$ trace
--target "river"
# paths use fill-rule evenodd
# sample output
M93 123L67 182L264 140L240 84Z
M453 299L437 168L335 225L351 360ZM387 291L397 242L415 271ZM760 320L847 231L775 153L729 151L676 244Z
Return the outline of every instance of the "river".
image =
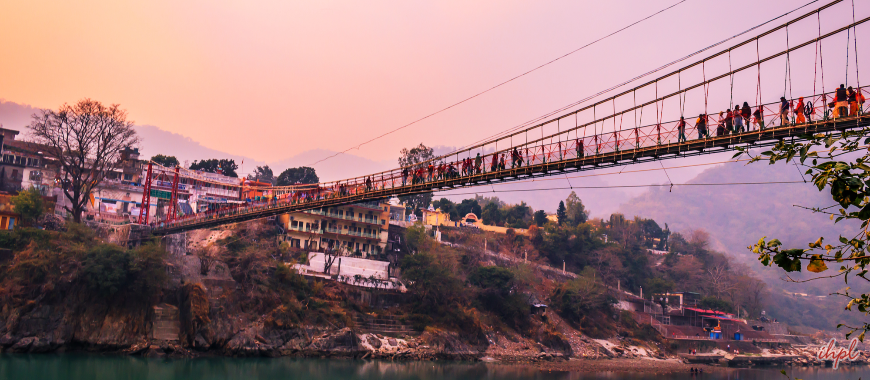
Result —
M77 354L35 355L0 355L0 379L29 380L63 379L70 380L105 380L116 379L139 380L151 379L172 380L234 380L291 379L295 380L402 379L425 380L447 379L456 380L488 379L509 380L531 379L542 380L605 379L612 380L671 379L723 379L736 380L787 379L776 369L734 369L699 375L683 374L661 374L545 372L529 367L478 363L432 362L397 362L327 359L250 358L149 359L136 357ZM837 370L826 368L788 368L791 378L814 379L870 379L870 367L864 366L859 368L844 366Z

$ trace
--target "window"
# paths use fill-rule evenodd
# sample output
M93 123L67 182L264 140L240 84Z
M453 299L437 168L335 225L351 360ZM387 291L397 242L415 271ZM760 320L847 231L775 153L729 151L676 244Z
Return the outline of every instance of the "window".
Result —
M41 172L36 170L32 170L29 174L29 180L32 181L41 181L42 177L42 173Z

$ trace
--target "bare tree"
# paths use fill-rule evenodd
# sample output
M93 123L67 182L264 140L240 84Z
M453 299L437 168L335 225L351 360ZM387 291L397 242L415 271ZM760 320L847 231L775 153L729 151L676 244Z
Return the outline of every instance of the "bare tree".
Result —
M716 298L721 299L721 293L729 293L733 288L733 284L730 280L731 274L727 265L723 264L719 264L711 267L706 270L708 277L708 283L711 290L716 294Z
M100 102L85 98L72 106L65 104L57 110L43 109L33 115L30 127L33 136L37 142L52 147L46 154L55 159L59 167L65 174L63 190L72 207L66 206L66 210L72 213L74 222L79 222L93 189L103 181L107 173L119 166L121 150L139 144L139 139L133 127L133 122L127 120L127 112L115 104L107 107Z

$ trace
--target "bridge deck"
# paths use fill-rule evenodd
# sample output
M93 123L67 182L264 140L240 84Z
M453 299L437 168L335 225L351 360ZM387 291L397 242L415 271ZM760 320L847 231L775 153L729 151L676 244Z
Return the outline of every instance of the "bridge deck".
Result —
M344 194L334 192L301 201L281 202L223 210L154 226L152 233L156 235L164 235L246 221L287 213L388 198L394 195L398 196L529 179L545 176L604 168L650 161L724 152L743 146L763 147L773 145L782 139L795 138L808 134L825 133L870 126L870 113L859 116L820 121L804 124L773 127L736 134L647 146L641 146L631 149L621 149L595 154L589 154L548 162L541 156L541 163L444 179L440 179L414 184L402 185L395 176L385 181L380 181L369 190L362 186L355 186ZM560 148L560 154L567 151Z

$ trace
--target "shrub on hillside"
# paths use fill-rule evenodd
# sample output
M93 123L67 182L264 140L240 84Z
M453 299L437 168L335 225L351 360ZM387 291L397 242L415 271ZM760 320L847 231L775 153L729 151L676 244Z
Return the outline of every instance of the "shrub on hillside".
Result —
M505 322L519 326L525 326L529 320L530 308L526 297L518 291L517 280L513 272L505 268L494 266L477 267L468 278L470 283L481 288L476 300L484 308L494 313Z
M147 297L154 294L165 282L167 277L163 260L165 252L159 247L153 244L147 244L131 250L112 244L100 244L88 250L82 262L81 278L89 288L103 296L113 296L122 291L131 296L138 296Z
M609 307L608 297L606 295L604 286L595 280L591 269L587 267L577 278L567 282L556 288L550 297L552 306L559 310L562 316L574 322L580 322L586 314L598 310L603 310Z
M734 311L734 307L730 302L720 299L713 297L703 297L699 303L699 305L701 308L719 311L725 312L729 313Z

